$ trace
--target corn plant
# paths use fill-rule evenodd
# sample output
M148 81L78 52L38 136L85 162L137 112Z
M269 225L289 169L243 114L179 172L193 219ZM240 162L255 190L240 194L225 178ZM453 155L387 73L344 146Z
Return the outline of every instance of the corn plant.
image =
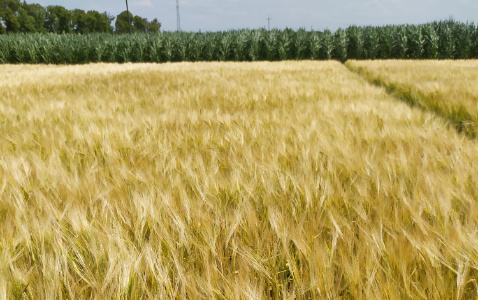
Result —
M180 61L186 61L190 60L188 56L188 51L189 35L188 35L183 32L179 32L178 34L173 35L173 39L176 46L177 56L177 60Z
M478 58L478 25L474 30L470 37L471 41L470 42L470 57L468 58ZM472 24L471 26L473 26Z
M320 54L321 46L322 36L320 33L316 32L312 32L311 36L310 47L311 55L311 59L316 60L320 59Z
M321 41L321 45L319 53L320 53L320 58L324 60L328 60L332 58L332 53L334 49L334 37L331 31L327 29L323 31L323 33Z
M424 57L431 59L435 59L438 58L439 44L439 38L437 33L433 25L429 24L422 27L422 32L424 39L424 52L423 50Z
M424 48L425 38L423 34L420 26L409 26L408 28L407 26L408 43L407 48L408 54L406 55L410 58L413 58L418 59L422 58L424 52Z
M96 43L92 50L90 58L91 60L91 62L101 62L102 60L103 53L105 52L105 44L101 43Z
M93 34L85 35L63 34L14 34L0 35L0 63L13 63L80 64L94 62L144 62L189 61L240 61L314 59L326 60L333 59L344 61L348 59L388 59L392 58L425 59L457 59L478 58L478 35L476 25L449 20L421 25L411 25L372 27L362 27L352 26L332 32L326 29L322 32L310 32L303 29L296 31L291 29L266 31L265 29L199 33L175 32L165 32L157 34Z
M285 60L295 58L297 53L297 49L295 46L295 32L289 29L287 29L281 33L281 42L279 46L279 56L280 60Z
M379 29L379 35L380 51L379 58L384 59L390 59L392 56L393 43L392 34L392 28L391 26L387 26Z
M347 36L345 30L341 29L339 29L335 32L334 37L334 47L332 55L333 55L333 58L339 60L343 62L347 59Z
M467 59L470 55L472 43L472 36L475 30L474 25L466 24L455 24L455 27L453 31L455 46L455 58L460 59Z
M392 57L395 58L403 59L408 58L407 54L408 50L408 39L407 30L405 26L398 26L400 27L395 27L392 36L393 44L392 53Z
M166 35L165 37L164 44L164 52L166 61L170 62L174 61L175 57L175 44L170 35Z
M452 24L449 20L448 22L441 22L436 25L439 38L439 58L445 59L450 58L454 58L455 46L454 36L453 33Z
M363 50L364 42L363 33L362 29L355 26L351 26L346 29L347 39L347 58L352 59L362 59L363 57Z
M251 61L256 61L260 59L260 44L262 39L263 31L259 30L255 31L253 31L251 37L251 46L249 50L249 57Z
M380 41L378 32L376 28L372 27L366 27L363 32L363 58L366 59L375 59L378 57L380 49Z
M281 39L281 35L279 31L277 30L273 30L265 37L264 41L265 53L267 60L271 61L275 61L280 59L285 56L283 45L283 43L279 40ZM281 53L282 55L278 54Z
M249 47L250 41L250 30L243 30L238 33L237 38L236 45L233 49L234 55L234 60L237 61L243 61L247 60L247 48Z
M311 48L310 44L311 40L309 33L304 30L306 29L299 29L295 35L296 36L296 40L295 44L297 49L297 53L295 57L294 58L299 60L306 59L311 59Z
M232 38L230 34L226 33L222 34L224 35L219 36L220 41L218 45L219 53L219 60L224 61L230 60L230 56L231 58L233 54L232 46L231 48L232 42Z
M116 59L117 53L119 50L118 43L119 45L118 39L120 38L117 38L113 39L109 39L105 41L105 49L102 60L105 62L116 62Z

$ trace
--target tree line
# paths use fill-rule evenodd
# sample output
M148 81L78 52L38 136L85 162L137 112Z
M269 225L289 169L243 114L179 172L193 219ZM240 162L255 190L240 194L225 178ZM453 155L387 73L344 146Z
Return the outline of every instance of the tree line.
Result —
M161 24L156 18L150 21L137 15L135 16L130 12L124 11L115 17L105 12L101 13L93 10L87 11L79 9L69 10L61 6L55 5L44 7L39 4L28 4L24 1L16 0L0 0L0 34L13 33L75 33L79 34L100 33L129 33L129 22L133 32L160 32Z

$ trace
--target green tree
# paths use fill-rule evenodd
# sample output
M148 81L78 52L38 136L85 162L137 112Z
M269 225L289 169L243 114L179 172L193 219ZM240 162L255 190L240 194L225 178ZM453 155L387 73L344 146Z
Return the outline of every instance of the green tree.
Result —
M161 23L156 18L149 22L147 26L147 31L153 33L157 33L159 32L161 27Z
M112 21L116 18L115 17L109 14L106 11L102 13L103 18L105 21L105 26L104 24L105 31L102 32L107 32L112 33L114 31L114 27L112 26L111 25Z
M91 33L98 32L102 32L98 30L98 24L97 24L99 20L97 18L96 14L100 14L99 13L95 11L88 11L86 15L87 25L89 32L93 32Z
M6 8L4 12L4 20L6 28L6 31L10 33L14 33L19 32L20 28L20 24L12 9L8 8Z
M34 23L35 31L38 32L46 32L46 30L44 27L46 11L45 8L38 4L27 4L23 1L22 7L27 13L30 16L34 18Z
M46 17L45 26L50 32L61 33L71 33L72 12L61 6L47 6L47 12Z
M27 11L25 9L21 8L18 11L18 15L17 19L20 25L20 29L18 30L21 32L29 33L38 31L35 25L35 19L33 16L29 15Z
M84 34L89 33L87 15L85 11L80 9L76 9L72 11L72 28L73 32L81 34Z
M0 14L1 20L5 24L0 23L0 33L4 32L5 33L14 33L20 31L20 25L17 18L17 12L21 5L20 0L0 0Z
M18 10L21 6L20 0L0 0L0 8L4 9L4 10L8 8L12 10L13 13L16 14Z
M128 20L134 19L133 18L132 14L127 12L128 11L123 11L117 16L115 24L115 31L118 33L128 33L129 31L130 25Z
M136 32L146 32L148 24L148 22L146 18L142 18L139 16L134 16L133 23L135 33Z
M51 11L47 9L45 16L44 28L49 32L53 33L57 33L59 29L59 18Z
M111 30L110 20L107 14L104 13L102 14L97 11L89 11L87 12L88 22L88 26L90 30L90 32L110 32Z
M107 14L106 12L102 14L97 11L90 11L86 12L82 10L77 9L72 12L72 30L76 33L84 34L89 33L100 33L113 32L112 28L110 24L114 18Z

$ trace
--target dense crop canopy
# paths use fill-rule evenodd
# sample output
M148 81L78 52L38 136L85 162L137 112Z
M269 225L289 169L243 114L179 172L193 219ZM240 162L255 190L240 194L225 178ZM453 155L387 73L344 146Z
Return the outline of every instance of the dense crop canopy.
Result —
M264 61L313 59L318 60L336 59L342 61L349 59L380 59L399 58L418 59L429 58L433 59L478 58L478 29L472 24L467 24L451 21L443 21L417 26L413 25L374 27L350 27L345 30L340 29L333 33L328 30L323 32L299 30L295 31L289 29L267 31L263 29L207 33L166 32L157 34L116 35L112 34L68 35L19 34L0 36L0 63L31 63L80 64L94 62L166 62L189 61Z
M94 64L83 66L0 65L0 131L0 296L9 299L216 299L472 299L476 297L478 272L478 155L476 141L464 137L431 113L410 106L389 96L384 90L371 85L338 62L303 62L139 64Z

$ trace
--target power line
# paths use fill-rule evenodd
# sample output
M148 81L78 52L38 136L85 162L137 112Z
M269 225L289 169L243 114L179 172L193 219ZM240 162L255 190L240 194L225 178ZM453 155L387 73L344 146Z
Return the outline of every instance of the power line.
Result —
M270 19L271 21L270 14L266 20L268 21L268 31L270 31Z
M179 0L176 0L176 4L177 18L177 31L181 31L180 18L179 4Z

